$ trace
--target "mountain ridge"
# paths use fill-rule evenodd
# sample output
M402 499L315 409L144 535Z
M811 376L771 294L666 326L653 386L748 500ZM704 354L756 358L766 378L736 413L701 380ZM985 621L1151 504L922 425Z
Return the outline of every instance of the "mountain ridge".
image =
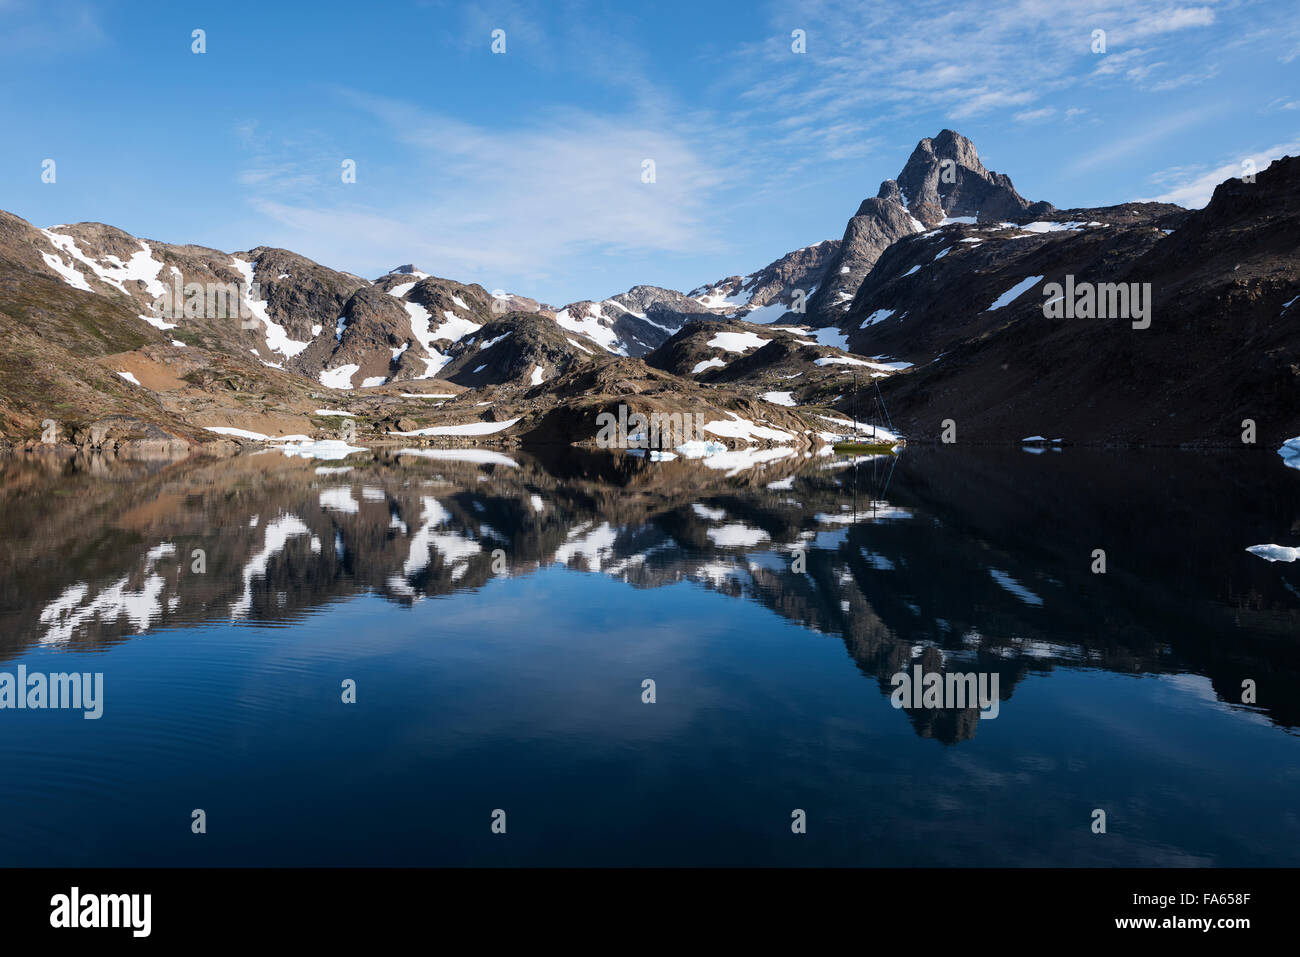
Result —
M318 434L324 424L308 405L354 404L375 428L401 420L437 429L443 403L463 412L462 391L492 396L475 415L522 423L504 434L582 441L589 437L555 406L618 395L621 385L644 381L722 416L756 398L778 419L804 416L803 404L843 414L856 377L885 380L882 393L913 440L933 439L938 421L969 415L968 440L1001 441L1058 430L1042 408L1109 408L1088 392L1123 393L1136 413L1059 414L1059 428L1074 442L1228 443L1226 416L1245 416L1250 396L1236 388L1232 413L1220 413L1209 394L1183 398L1174 430L1154 415L1163 402L1135 391L1137 355L1174 385L1212 362L1216 351L1232 360L1218 374L1263 388L1260 432L1271 442L1300 432L1289 390L1295 338L1282 315L1251 317L1261 356L1221 310L1259 297L1237 288L1248 279L1295 295L1297 251L1275 235L1297 224L1295 159L1280 159L1253 183L1222 184L1204 211L1151 202L1067 210L1020 196L1008 175L986 169L972 141L950 129L920 140L898 175L861 202L840 237L801 247L756 270L681 292L650 285L557 308L532 298L433 275L408 262L373 280L325 267L289 250L264 246L233 252L141 239L107 224L86 222L43 229L0 211L0 321L7 327L11 369L0 381L0 430L29 444L55 380L21 373L44 363L67 381L69 417L83 424L111 415L154 424L184 442L213 427L256 434L258 422ZM1052 325L1035 311L1030 291L1073 276L1084 283L1141 282L1145 269L1161 288L1153 299L1161 317L1180 314L1200 330L1203 349L1159 331L1149 338L1183 359L1168 363L1122 330L1110 341L1077 324ZM624 370L590 395L556 399L550 387L586 368ZM1195 300L1171 300L1167 288L1195 289ZM1104 354L1129 380L1092 360ZM812 412L797 433L819 431ZM1235 249L1231 271L1216 249ZM709 392L733 389L720 406ZM558 431L538 425L548 419L567 423ZM1091 367L1090 381L1065 370Z

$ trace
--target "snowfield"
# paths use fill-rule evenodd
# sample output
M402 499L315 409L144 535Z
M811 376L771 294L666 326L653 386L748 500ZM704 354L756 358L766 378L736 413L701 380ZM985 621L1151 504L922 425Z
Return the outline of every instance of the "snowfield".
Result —
M627 355L626 350L611 327L607 325L599 304L593 303L589 306L589 315L580 317L572 315L567 307L556 314L556 322L562 327L570 331L578 333L594 341L607 351L621 355Z
M351 379L360 368L359 364L347 364L332 370L322 370L319 374L318 379L326 387L343 390L348 390L352 389Z
M823 367L833 365L845 365L865 367L883 373L897 371L901 368L906 368L909 363L880 363L843 356L830 356L813 360L816 366Z
M795 441L795 436L789 433L760 425L739 416L735 413L729 412L730 420L715 420L704 424L704 431L720 436L740 439L747 442L768 441L783 443Z
M429 436L474 436L494 434L510 427L517 423L521 419L516 418L498 422L476 422L445 426L435 426L408 432L393 432L387 433L406 437Z
M758 348L772 341L750 332L722 332L707 341L706 345L711 348L719 348L725 351L742 353L750 349Z
M266 330L265 342L268 350L289 357L297 356L311 345L310 342L292 340L289 336L287 330L270 319L266 300L252 300L250 293L250 288L254 282L254 268L251 262L232 257L232 267L240 275L242 282L240 287L241 301L241 315L245 310L262 322Z

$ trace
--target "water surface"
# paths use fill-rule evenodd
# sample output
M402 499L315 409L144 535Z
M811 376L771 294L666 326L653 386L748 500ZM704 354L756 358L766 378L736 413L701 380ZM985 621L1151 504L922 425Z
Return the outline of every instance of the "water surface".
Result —
M1247 546L1300 541L1300 475L1269 453L910 449L897 459L776 461L748 470L557 451L425 458L384 453L325 463L271 454L158 467L101 462L0 462L0 671L103 672L104 716L90 722L74 711L0 710L0 863L8 865L1100 865L1294 865L1300 862L1300 565L1262 561ZM916 667L998 675L998 717L981 720L977 709L895 709L890 676ZM194 808L207 812L208 833L190 833ZM791 833L792 810L807 812L807 834ZM493 810L506 811L507 834L491 833ZM1093 809L1106 810L1107 833L1092 833ZM341 701L344 680L356 681L356 704ZM1107 573L1094 574L1094 549L1106 551ZM644 679L655 681L656 703L642 703ZM1247 678L1259 697L1242 703Z

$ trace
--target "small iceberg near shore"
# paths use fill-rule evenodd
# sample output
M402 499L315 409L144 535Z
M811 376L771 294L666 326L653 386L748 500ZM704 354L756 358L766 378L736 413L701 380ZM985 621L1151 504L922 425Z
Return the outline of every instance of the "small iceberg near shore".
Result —
M1262 544L1249 547L1245 550L1270 562L1293 562L1300 558L1300 548L1273 544Z
M1277 452L1283 457L1285 465L1292 468L1300 469L1300 435L1299 436L1286 440Z

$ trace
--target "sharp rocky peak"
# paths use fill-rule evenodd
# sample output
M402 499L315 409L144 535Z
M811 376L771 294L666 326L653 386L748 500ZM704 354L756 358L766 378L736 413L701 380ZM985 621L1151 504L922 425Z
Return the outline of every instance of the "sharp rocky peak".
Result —
M933 228L946 217L973 217L980 221L997 221L1028 214L1033 215L1050 213L1055 207L1045 202L1031 203L1017 192L1009 176L989 170L985 167L973 142L957 132L945 129L935 137L920 140L896 180L888 180L881 184L878 199L900 201L926 228Z

